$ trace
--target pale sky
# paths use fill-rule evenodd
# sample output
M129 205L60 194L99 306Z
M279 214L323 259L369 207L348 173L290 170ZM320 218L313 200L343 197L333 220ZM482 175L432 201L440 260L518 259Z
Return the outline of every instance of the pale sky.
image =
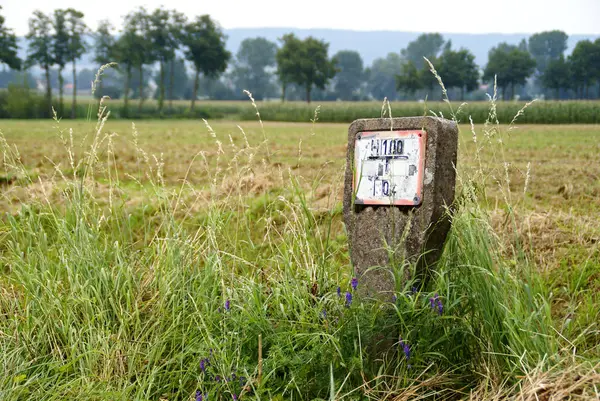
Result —
M120 29L123 16L140 5L152 9L163 5L169 9L174 8L191 18L201 14L209 14L225 28L272 27L317 28L427 32L456 33L532 33L546 30L559 29L571 34L600 34L600 0L391 0L372 0L367 2L355 0L155 0L137 1L107 0L0 0L1 12L5 17L7 26L14 29L19 36L26 35L28 28L28 20L35 9L50 13L55 9L72 7L84 12L86 23L93 29L100 19L108 19Z

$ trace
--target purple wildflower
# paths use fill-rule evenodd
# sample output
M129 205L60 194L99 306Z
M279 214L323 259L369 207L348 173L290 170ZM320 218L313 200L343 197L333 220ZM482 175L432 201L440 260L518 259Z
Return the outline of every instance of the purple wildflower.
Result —
M394 302L395 304L397 300L397 296L394 294L392 297L393 304Z
M429 299L431 308L434 309L435 307L435 299L433 298L431 298Z
M230 301L228 298L225 303L225 310L228 311L230 310Z
M234 401L237 401L238 399L237 395L236 394L232 394L232 397Z
M355 277L353 277L351 281L351 286L354 291L357 289L358 283L358 279Z
M443 314L443 305L441 299L438 299L437 302L438 302L437 306L438 308L438 312L440 316Z
M411 289L412 293L412 294L416 294L417 292L417 288L414 286L413 285Z
M200 360L200 369L204 372L206 371L206 367L208 360L207 358L204 358Z
M341 297L341 287L338 286L337 289L337 293L338 297Z
M323 319L326 319L327 317L327 313L325 309L322 310L322 315Z
M216 375L215 378L215 380L218 384L221 380L221 379L220 375Z
M352 302L352 294L350 292L346 292L346 297L345 295L346 301L346 307L350 307Z
M200 390L196 390L195 399L195 401L203 401L203 395L201 391Z
M407 360L411 359L410 358L411 352L409 345L405 343L403 346L403 351Z

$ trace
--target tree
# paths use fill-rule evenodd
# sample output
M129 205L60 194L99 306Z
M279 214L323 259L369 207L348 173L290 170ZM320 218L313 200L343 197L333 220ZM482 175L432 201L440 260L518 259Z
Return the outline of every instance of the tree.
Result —
M99 22L94 38L94 62L97 63L98 67L117 60L116 42L112 32L114 28L108 20L103 20ZM97 91L98 95L97 97L102 98L103 94L103 79L101 78L98 83Z
M592 42L588 40L578 41L569 59L572 69L573 85L581 97L589 98L589 88L593 85L596 80L600 79L600 40L596 40L596 42Z
M450 40L440 58L439 65L437 69L439 74L443 81L446 88L460 88L461 92L461 100L464 100L465 89L469 92L476 89L478 85L479 73L478 68L475 62L475 56L469 51L462 48L457 51L451 49Z
M66 26L68 36L67 57L72 62L73 84L73 88L71 110L71 118L75 118L76 114L76 103L77 81L76 61L82 57L86 50L87 46L83 37L88 30L87 27L83 21L84 14L81 12L70 8L66 10L67 17Z
M533 34L528 41L528 50L536 61L537 70L539 75L542 75L550 62L558 60L563 55L567 48L568 35L562 31L556 30Z
M46 94L47 106L51 114L52 111L52 94L50 82L50 68L54 63L54 59L52 53L52 22L50 18L37 9L29 21L29 31L26 37L29 43L26 66L39 65L44 70L46 79Z
M340 51L333 57L337 62L336 66L339 72L335 75L334 86L337 97L343 100L351 100L357 97L357 93L363 83L365 76L365 72L363 66L363 61L359 53L355 51L343 50L345 51Z
M3 70L5 71L0 70L0 88L8 88L10 84L19 84L25 87L29 87L30 88L35 86L36 79L30 73L13 69Z
M275 90L273 83L272 74L269 70L276 66L276 56L277 48L276 44L262 37L244 39L241 44L236 56L236 64L232 74L236 87L241 90L246 89L252 92L255 99L260 99L270 96Z
M536 62L528 52L523 50L516 46L505 43L501 43L489 51L487 64L483 75L484 79L492 81L496 75L498 86L502 89L503 99L507 98L507 89L510 85L511 91L510 98L514 98L514 89L515 85L524 85L526 80L535 71Z
M427 66L423 58L424 56L430 60L434 59L440 52L444 44L444 40L442 35L438 33L426 33L420 35L413 41L409 43L406 49L401 50L401 56L407 61L411 61L419 71L420 70Z
M569 62L562 55L556 60L552 60L547 64L544 72L541 77L542 84L547 88L554 89L556 92L556 99L560 99L560 89L568 88L571 83L571 67Z
M138 112L141 113L144 99L144 65L152 63L155 59L155 53L152 51L153 45L148 39L150 27L149 16L145 8L141 7L137 10L130 13L125 16L123 33L117 42L118 55L119 62L125 66L125 74L124 95L125 111L127 111L127 103L131 79L131 70L136 67L139 78L139 84L138 88L139 94Z
M185 34L182 39L185 49L186 58L193 63L195 70L192 99L191 102L191 110L194 110L195 103L197 95L200 73L209 78L216 78L226 70L228 61L231 57L231 53L225 49L225 36L216 22L211 19L209 15L203 15L198 17L192 22L186 25L185 30Z
M283 35L283 37L279 39L283 45L277 50L276 56L277 68L277 72L282 89L282 102L285 101L287 85L293 82L293 76L295 73L296 66L295 61L295 54L299 53L302 46L302 41L295 36L293 33Z
M398 95L396 89L397 85L396 76L402 68L403 62L399 54L395 53L390 53L384 58L375 59L372 66L366 70L367 82L367 90L375 99L380 100L384 98L391 100L396 100Z
M63 97L64 86L63 69L68 61L69 53L69 37L66 24L67 15L67 11L63 9L58 9L54 11L53 27L54 29L54 34L52 40L54 62L58 65L58 76L59 98L59 109L58 113L60 117L63 115L64 108Z
M188 90L191 86L191 84L187 72L184 59L178 58L173 63L172 73L173 79L173 85L169 89L169 99L184 99L188 94L187 98L190 99L191 95ZM155 75L153 80L158 81L160 75ZM159 94L157 89L155 96L155 98L158 98Z
M409 94L413 94L419 89L423 88L423 81L421 77L421 73L412 61L408 61L403 64L401 70L401 74L396 76L396 87L398 91L404 91Z
M439 88L439 83L436 77L432 72L429 64L425 62L419 72L421 83L422 88L427 89L427 95L431 95L434 89L435 88ZM439 57L434 56L428 59L432 65L439 67L441 63ZM439 93L441 94L441 89Z
M157 8L153 13L148 16L148 39L151 44L150 48L154 58L159 62L160 74L160 78L158 82L159 87L158 110L160 114L163 108L165 95L165 68L168 63L175 58L175 51L179 46L179 41L180 37L177 32L178 24L183 17L174 11L166 10L162 8Z
M298 41L292 33L292 41L286 44L285 40L282 48L278 54L278 61L283 60L285 67L286 81L295 83L305 88L306 100L310 104L312 87L316 87L320 89L324 89L330 79L334 77L336 72L336 59L328 59L328 50L329 44L311 37L309 37L302 41ZM292 43L293 48L284 48ZM296 68L290 68L293 64Z
M6 64L9 68L20 71L22 62L20 58L17 55L18 48L17 43L16 36L13 31L5 26L5 20L4 16L0 15L0 64ZM0 5L0 11L2 8Z
M182 41L185 34L185 28L187 21L187 19L184 14L172 10L170 18L170 29L174 38L177 43L176 48L178 48L182 45ZM176 81L178 62L174 56L170 61L169 86L169 108L172 109L172 101L175 95L174 91L175 91L177 87L180 87L180 83ZM187 74L185 74L186 84L187 82ZM185 69L185 62L182 64Z

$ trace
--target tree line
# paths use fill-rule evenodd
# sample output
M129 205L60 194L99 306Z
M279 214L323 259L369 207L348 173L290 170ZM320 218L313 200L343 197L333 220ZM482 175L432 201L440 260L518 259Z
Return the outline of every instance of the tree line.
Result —
M14 71L38 67L43 71L45 94L48 105L52 104L52 86L58 87L58 114L64 116L63 91L65 81L64 70L70 63L72 92L71 115L75 115L78 80L90 81L91 70L77 72L77 63L85 53L91 52L98 66L116 62L116 67L103 72L104 78L97 80L96 95L123 99L125 115L128 111L130 99L137 98L140 111L145 100L152 97L157 99L159 113L163 112L165 100L189 98L192 111L202 86L202 97L222 99L241 98L243 89L249 89L257 99L280 97L282 101L287 99L350 100L382 99L401 100L441 96L439 84L425 58L434 66L449 91L457 98L484 99L489 84L495 82L504 100L533 93L558 98L600 98L600 39L579 41L570 55L565 56L568 36L562 31L550 31L535 34L517 45L501 43L489 51L487 66L482 69L476 64L474 55L466 48L456 49L438 33L422 34L401 51L376 60L366 69L359 53L351 50L343 50L330 57L328 43L312 37L301 39L291 33L284 35L277 44L263 38L251 38L244 40L235 56L225 49L226 37L218 23L207 14L190 19L178 11L160 8L150 11L141 7L124 16L122 29L118 31L107 21L101 21L94 32L86 26L83 13L72 8L56 10L49 15L36 10L29 21L27 56L24 60L19 59L16 35L5 25L5 20L0 14L0 62L11 70L0 72L0 83L15 76ZM92 45L85 40L90 35L94 38ZM25 75L25 81L32 81L31 75ZM152 81L155 85L154 93L150 93Z

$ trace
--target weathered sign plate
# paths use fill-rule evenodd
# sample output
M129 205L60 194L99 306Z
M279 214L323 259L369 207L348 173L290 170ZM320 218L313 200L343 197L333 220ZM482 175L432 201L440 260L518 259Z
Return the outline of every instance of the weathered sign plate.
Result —
M423 193L423 179L425 164L426 130L411 130L389 131L371 131L357 133L355 145L355 173L353 179L353 191L355 195L355 204L376 205L421 205Z

